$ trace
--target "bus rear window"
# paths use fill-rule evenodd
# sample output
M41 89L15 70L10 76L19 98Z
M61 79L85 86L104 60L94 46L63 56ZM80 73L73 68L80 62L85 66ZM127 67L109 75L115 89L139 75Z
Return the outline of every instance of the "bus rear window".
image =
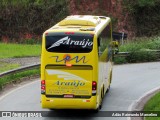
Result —
M93 45L93 35L89 34L73 34L69 35L63 34L50 34L46 36L46 49L48 52L52 52L67 53L87 53L92 51Z

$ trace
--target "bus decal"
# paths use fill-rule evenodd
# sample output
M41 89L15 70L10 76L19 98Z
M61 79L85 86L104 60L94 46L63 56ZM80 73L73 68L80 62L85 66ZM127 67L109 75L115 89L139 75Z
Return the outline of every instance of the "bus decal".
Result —
M58 40L49 47L46 49L48 50L55 47L62 45L61 44L65 45L69 45L82 46L82 48L91 47L93 44L92 40L91 42L90 39L85 39L84 37L83 41L75 40L72 39L68 36L66 36Z
M57 75L58 78L64 78L64 80L69 80L74 79L72 80L77 80L80 81L78 80L82 81L86 81L86 82L88 81L76 75L66 72L65 72L58 70L47 70L47 73L50 75Z
M54 47L59 46L61 46L59 45L63 43L63 42L68 40L68 36L67 36L63 38L62 38L53 44L48 48L47 47L48 50Z
M51 57L55 58L56 62L60 62L64 61L64 63L68 62L69 61L75 60L76 63L79 63L81 60L83 63L84 64L88 62L86 59L86 56L82 56L81 58L78 56L76 56L72 58L69 56L64 57L63 59L59 59L59 56L53 56Z

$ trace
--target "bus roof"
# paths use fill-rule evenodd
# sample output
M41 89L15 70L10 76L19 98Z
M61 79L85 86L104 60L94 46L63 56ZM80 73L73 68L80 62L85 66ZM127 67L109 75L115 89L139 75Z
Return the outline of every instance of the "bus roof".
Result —
M102 28L106 24L110 22L110 18L109 17L101 16L84 15L83 15L71 15L73 16L68 16L64 19L46 31L49 32L53 32L58 31L56 32L67 31L88 31L93 32L97 31Z

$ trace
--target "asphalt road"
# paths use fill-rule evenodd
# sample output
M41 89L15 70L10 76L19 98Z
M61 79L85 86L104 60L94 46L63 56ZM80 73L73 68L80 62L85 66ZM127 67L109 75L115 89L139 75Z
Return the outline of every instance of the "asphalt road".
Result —
M113 77L110 91L106 94L103 102L103 106L101 110L102 111L127 111L131 104L139 98L144 94L150 90L156 87L160 86L160 62L153 62L151 63L134 64L122 65L118 65L114 66L113 71ZM41 109L40 102L40 82L41 81L37 80L35 81L12 91L8 94L0 97L0 111L45 111L46 116L51 114L55 116L56 117L50 118L52 117L34 118L35 119L44 120L57 119L55 120L64 119L72 119L101 120L127 120L127 118L125 117L94 117L95 113L90 112L86 111L77 111L73 110L57 111L52 111L45 109ZM73 116L65 118L66 114L69 114ZM22 119L20 118L15 118L18 119ZM86 116L89 115L90 117ZM8 117L7 120L9 119Z

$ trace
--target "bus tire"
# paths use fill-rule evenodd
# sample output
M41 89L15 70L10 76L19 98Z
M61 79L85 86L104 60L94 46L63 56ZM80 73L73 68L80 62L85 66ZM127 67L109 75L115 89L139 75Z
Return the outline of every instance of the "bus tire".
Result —
M104 84L103 87L101 91L101 99L105 98L104 97Z
M94 110L93 111L94 113L98 113L101 108L101 105L99 105L98 108L97 108Z
M101 91L101 100L99 106L99 111L102 107L104 95L104 85Z
M112 70L110 73L110 85L112 81Z
M92 111L95 113L98 113L99 111L102 107L102 97L98 107ZM100 93L102 94L102 92ZM103 95L101 95L101 96L102 96Z
M110 85L109 85L106 91L106 93L108 93L110 89Z
M102 101L101 104L99 106L99 111L102 107Z

